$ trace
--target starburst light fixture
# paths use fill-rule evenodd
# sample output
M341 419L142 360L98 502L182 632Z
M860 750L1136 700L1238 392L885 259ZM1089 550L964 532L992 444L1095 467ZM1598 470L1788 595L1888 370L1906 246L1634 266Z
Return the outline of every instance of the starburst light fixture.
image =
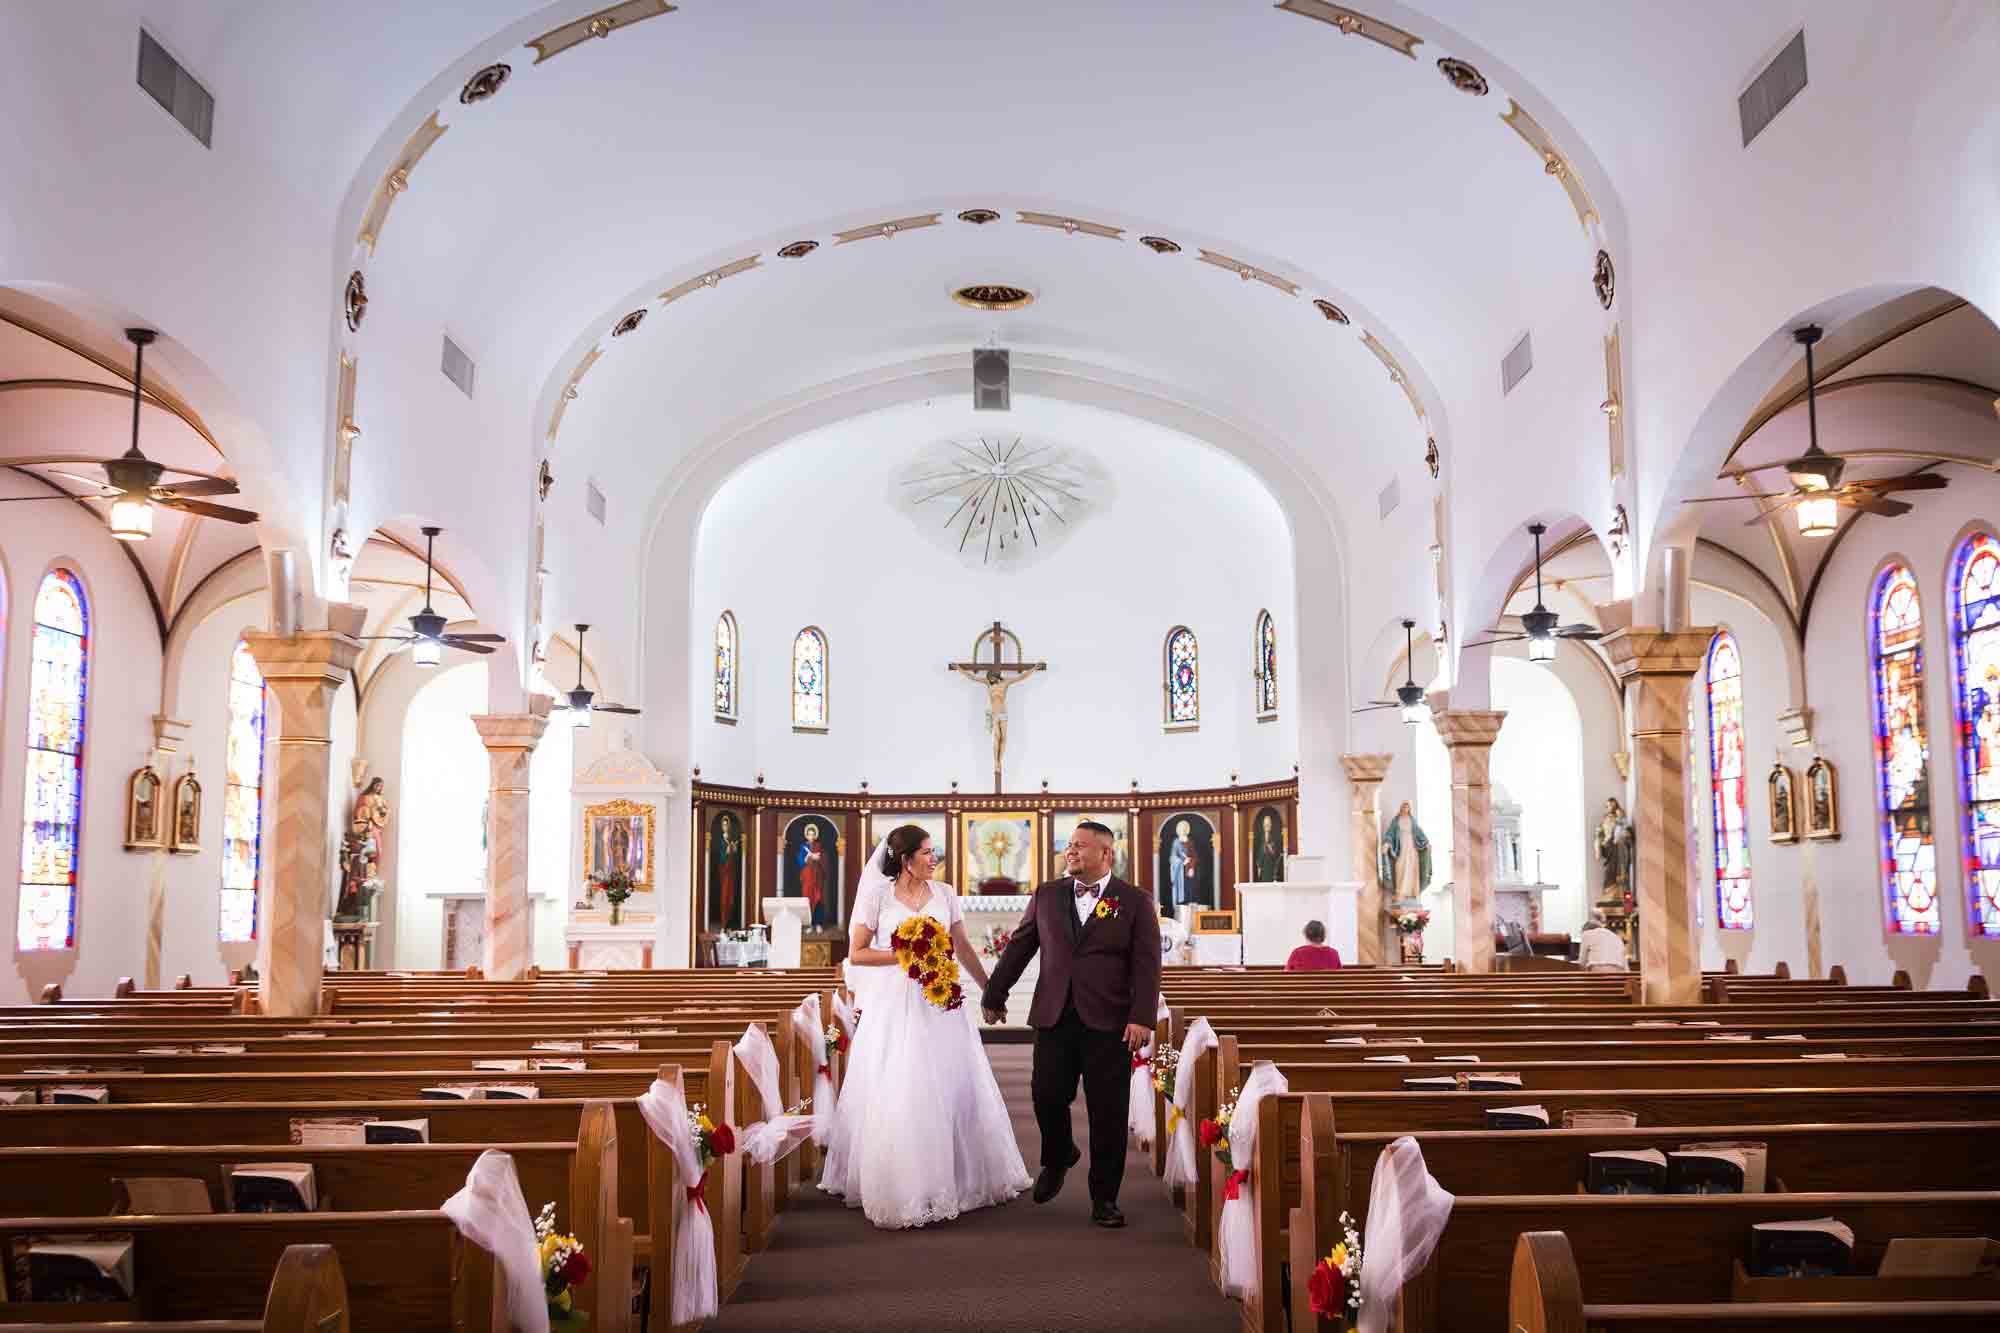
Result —
M1022 448L1021 436L1004 446L980 437L977 448L952 441L952 447L963 455L905 482L916 504L949 501L956 502L944 526L960 531L959 551L976 538L984 543L983 562L991 562L996 544L1003 554L1010 541L1018 547L1023 538L1038 548L1042 539L1037 524L1068 523L1058 503L1078 504L1081 498L1069 489L1075 474L1061 463L1050 444Z

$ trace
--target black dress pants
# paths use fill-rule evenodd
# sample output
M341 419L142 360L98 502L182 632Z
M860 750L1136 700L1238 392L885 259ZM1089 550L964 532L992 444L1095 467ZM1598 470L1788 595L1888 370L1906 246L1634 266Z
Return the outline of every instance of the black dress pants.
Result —
M1070 1003L1055 1026L1036 1030L1030 1093L1041 1139L1041 1166L1066 1167L1076 1148L1070 1126L1070 1110L1081 1079L1085 1096L1089 1146L1088 1184L1093 1202L1116 1202L1125 1165L1131 1066L1130 1053L1121 1031L1100 1031L1086 1027Z

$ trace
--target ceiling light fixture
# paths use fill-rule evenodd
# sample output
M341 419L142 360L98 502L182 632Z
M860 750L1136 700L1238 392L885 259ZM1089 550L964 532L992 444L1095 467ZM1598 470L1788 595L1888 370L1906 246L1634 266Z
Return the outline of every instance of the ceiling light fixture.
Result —
M1413 632L1415 621L1405 618L1402 623L1406 631L1406 684L1396 690L1402 720L1407 725L1417 725L1424 721L1428 713L1427 701L1424 688L1415 684L1413 676Z
M1560 624L1558 614L1549 610L1543 600L1541 539L1548 529L1545 524L1535 523L1528 526L1534 545L1536 603L1533 609L1520 615L1523 632L1519 634L1488 630L1493 637L1465 645L1468 649L1506 642L1527 641L1526 657L1529 661L1545 665L1554 663L1558 640L1592 641L1602 638L1602 631L1586 623Z
M1816 390L1813 348L1824 334L1820 326L1809 324L1794 331L1794 338L1804 349L1806 362L1809 445L1806 454L1786 466L1790 479L1798 490L1812 492L1832 491L1840 485L1844 469L1843 461L1826 454L1818 446L1816 424ZM1838 508L1832 497L1816 497L1799 502L1796 506L1800 535L1807 537L1826 537L1838 529Z

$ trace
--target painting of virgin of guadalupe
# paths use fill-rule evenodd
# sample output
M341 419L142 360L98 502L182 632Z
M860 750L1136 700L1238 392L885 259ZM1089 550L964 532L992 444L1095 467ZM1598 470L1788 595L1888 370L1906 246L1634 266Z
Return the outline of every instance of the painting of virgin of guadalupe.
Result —
M1283 882L1287 838L1284 810L1275 806L1265 806L1258 809L1253 817L1250 844L1250 866L1252 882Z
M821 815L809 814L796 817L786 828L781 851L781 895L804 897L809 905L809 929L837 929L841 920L841 892L840 859L842 848L836 820Z
M1190 812L1171 816L1162 822L1158 841L1158 890L1161 914L1185 921L1188 908L1217 906L1214 823L1202 815Z
M726 810L715 815L709 825L707 855L708 889L705 913L707 928L721 930L743 929L745 915L744 892L746 856L744 825L737 812Z

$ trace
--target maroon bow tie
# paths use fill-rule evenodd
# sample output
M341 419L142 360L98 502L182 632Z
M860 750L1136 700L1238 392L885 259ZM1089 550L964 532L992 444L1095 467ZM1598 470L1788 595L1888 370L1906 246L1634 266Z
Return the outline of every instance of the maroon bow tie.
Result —
M1090 896L1096 892L1095 886L1078 881L1075 884L1075 891L1078 898Z

